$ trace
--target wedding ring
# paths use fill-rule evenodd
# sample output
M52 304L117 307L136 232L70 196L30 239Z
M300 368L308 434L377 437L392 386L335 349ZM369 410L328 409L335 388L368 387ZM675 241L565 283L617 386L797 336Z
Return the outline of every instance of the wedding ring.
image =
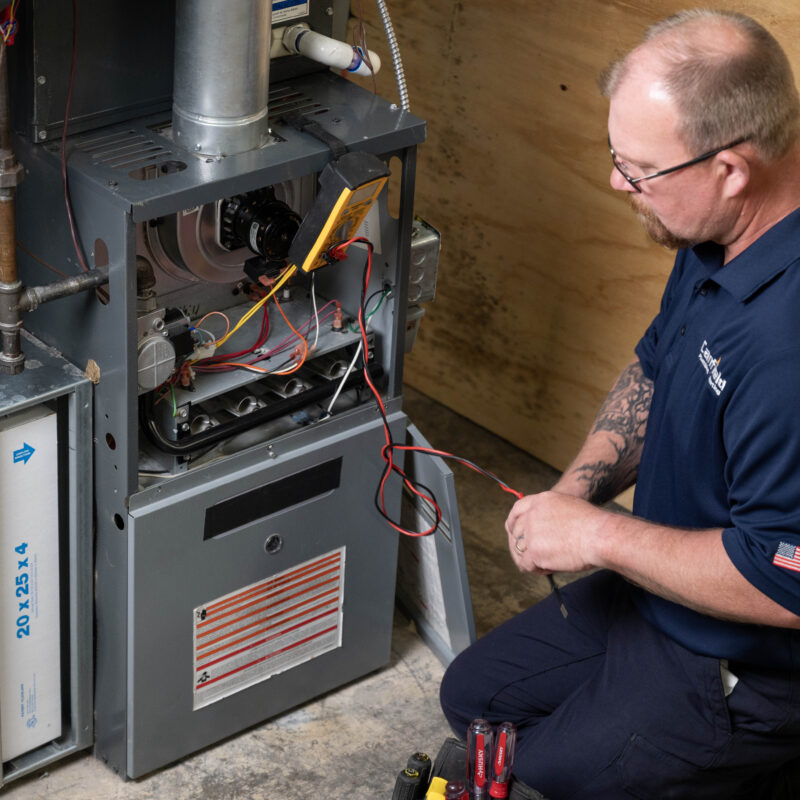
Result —
M520 547L520 543L524 540L524 536L520 536L515 542L515 543L514 547L517 553L521 555L525 552L525 549Z

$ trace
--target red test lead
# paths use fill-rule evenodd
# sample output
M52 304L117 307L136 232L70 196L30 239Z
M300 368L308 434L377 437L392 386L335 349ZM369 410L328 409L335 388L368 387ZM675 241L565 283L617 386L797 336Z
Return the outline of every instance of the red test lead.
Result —
M476 719L470 725L467 734L467 775L471 800L486 800L489 796L489 777L488 773L492 760L493 746L493 730L490 724L484 719Z
M506 798L508 794L508 784L511 774L515 752L517 730L515 725L510 722L504 722L498 727L493 762L493 781L489 793L491 798Z

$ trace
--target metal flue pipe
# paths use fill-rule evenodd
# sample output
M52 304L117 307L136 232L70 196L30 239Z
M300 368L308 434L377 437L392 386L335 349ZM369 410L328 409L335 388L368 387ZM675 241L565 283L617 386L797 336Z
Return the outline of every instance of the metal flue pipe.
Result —
M237 0L233 4L217 0L177 0L173 101L173 137L176 143L190 151L213 156L224 156L255 149L266 143L269 131L268 120L269 60L272 6L271 0Z

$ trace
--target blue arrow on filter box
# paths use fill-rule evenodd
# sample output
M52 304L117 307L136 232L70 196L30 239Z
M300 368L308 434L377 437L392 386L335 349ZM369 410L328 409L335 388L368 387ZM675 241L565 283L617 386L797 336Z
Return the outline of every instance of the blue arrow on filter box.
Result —
M13 451L13 463L17 463L21 462L27 464L27 463L35 451L33 447L27 443L23 442L23 447L17 450Z

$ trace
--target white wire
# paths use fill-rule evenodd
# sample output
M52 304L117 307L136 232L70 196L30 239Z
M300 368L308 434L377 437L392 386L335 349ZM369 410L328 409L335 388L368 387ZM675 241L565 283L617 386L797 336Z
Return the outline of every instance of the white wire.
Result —
M317 306L315 290L315 273L312 271L311 280L311 293L312 305L314 313L315 331L314 342L308 350L313 351L317 346L319 334L319 316Z
M195 327L194 330L208 335L210 343L215 343L216 339L215 335L210 331L206 329Z
M359 341L359 345L356 352L345 373L341 380L339 385L326 411L326 415L330 415L332 409L348 378L351 373L362 350L363 341Z

